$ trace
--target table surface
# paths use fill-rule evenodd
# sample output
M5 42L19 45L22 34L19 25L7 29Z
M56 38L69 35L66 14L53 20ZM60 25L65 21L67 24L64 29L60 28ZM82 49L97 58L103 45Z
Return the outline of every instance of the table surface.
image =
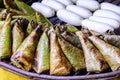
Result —
M0 69L0 80L31 80L26 78L25 78L12 73L1 68Z

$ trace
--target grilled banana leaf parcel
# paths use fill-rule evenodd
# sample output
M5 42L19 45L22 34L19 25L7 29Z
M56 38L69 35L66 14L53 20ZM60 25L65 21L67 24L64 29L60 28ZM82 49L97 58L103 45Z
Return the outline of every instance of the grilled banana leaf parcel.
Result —
M109 44L95 36L92 36L88 38L93 42L93 43L99 50L102 54L104 58L107 62L111 68L112 70L113 71L118 70L120 67L120 49L116 47Z
M15 22L14 27L13 25L12 36L12 41L13 39L12 48L12 53L16 53L15 52L20 45L23 41L25 37L24 34L23 29L22 31L22 26L18 23L20 22Z
M51 47L50 52L50 75L58 75L59 76L66 75L70 74L71 70L71 65L67 59L66 58L58 42L58 40L57 36L55 32L51 32L50 35L50 49Z
M102 35L102 39L106 42L111 44L119 48L120 48L120 36L118 35Z
M0 59L8 58L12 55L11 48L11 14L8 14L3 26L2 27L0 34Z
M34 57L34 55L37 45L39 39L39 35L42 27L42 25L38 25L27 38L24 39L24 40L13 55L12 54L11 60L13 65L17 66L17 67L22 69L28 71L31 69Z
M50 49L49 42L48 33L48 29L45 29L45 30L41 36L41 37L38 44L35 56L35 59L33 65L33 69L38 73L45 73L49 71L50 69Z
M93 45L81 31L77 31L79 32L76 32L76 34L79 38L81 42L85 57L86 67L88 72L92 72L99 73L105 71L108 67L107 61L106 63L102 55L98 49Z
M75 47L71 44L65 40L61 37L58 38L59 42L59 43L65 55L72 65L73 66L73 70L76 72L82 70L86 68L84 55L82 50L76 47Z

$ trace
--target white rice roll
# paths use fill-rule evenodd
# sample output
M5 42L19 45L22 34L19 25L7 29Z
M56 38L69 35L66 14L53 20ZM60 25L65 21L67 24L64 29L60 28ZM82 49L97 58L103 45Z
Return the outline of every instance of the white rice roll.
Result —
M70 5L74 3L70 0L55 0L67 6L68 5Z
M41 3L46 5L52 8L56 11L61 10L59 9L64 9L65 7L65 5L55 0L43 0Z
M92 11L94 11L98 9L100 8L98 7L100 7L98 2L94 0L78 0L76 4L80 6L84 7Z
M104 3L101 3L101 9L105 9L113 11L119 14L120 16L120 6L118 6L114 4L106 2L102 2Z
M55 11L51 8L45 5L40 3L41 2L34 2L31 6L34 10L41 13L46 17L51 17L55 15Z
M91 30L93 30L99 33L103 33L107 31L108 30L114 30L113 27L110 26L110 25L103 23L95 21L93 21L89 19L86 19L81 22L82 27L87 28Z
M88 18L88 17L92 16L92 12L89 10L83 7L82 7L75 5L68 5L66 8L66 9L71 11L75 13L84 18Z
M64 9L57 11L57 17L61 20L67 23L71 24L75 26L80 26L81 24L81 20L82 22L83 18L76 14L68 10Z
M117 20L109 18L96 16L92 16L88 19L95 21L108 24L111 26L115 29L119 28L120 24Z
M114 19L120 22L120 16L116 13L112 11L103 9L99 10L98 10L93 13L93 16L99 16L109 18Z

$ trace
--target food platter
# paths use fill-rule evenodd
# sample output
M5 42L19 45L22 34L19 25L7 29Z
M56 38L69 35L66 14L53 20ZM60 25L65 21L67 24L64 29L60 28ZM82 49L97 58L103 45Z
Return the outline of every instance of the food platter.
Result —
M9 63L3 62L5 61L0 61L0 67L11 72L19 75L25 77L32 79L54 79L58 80L63 79L61 80L66 79L72 80L83 79L105 79L103 80L108 79L116 78L120 76L120 71L119 70L115 71L112 72L108 70L107 72L97 73L99 74L95 73L97 74L92 74L85 72L85 74L81 74L77 73L79 74L74 74L67 76L52 76L48 74L38 74L34 72L28 72L17 68ZM115 3L113 4L119 5L120 1L119 0L115 0L111 1L113 0L108 0L108 2ZM52 18L58 20L58 22L62 22L55 17ZM103 2L103 0L98 0L99 2ZM28 2L27 4L32 4ZM31 2L33 0L29 1ZM48 19L51 20L53 19Z
M85 79L105 79L103 80L107 79L110 79L119 77L120 73L120 71L117 71L105 73L87 75L73 76L52 76L43 74L39 74L31 72L27 72L17 68L9 64L3 63L5 62L0 62L0 67L11 72L19 75L27 78L34 79L50 79L61 80L65 79L63 80L67 79L68 80L69 79L70 80Z

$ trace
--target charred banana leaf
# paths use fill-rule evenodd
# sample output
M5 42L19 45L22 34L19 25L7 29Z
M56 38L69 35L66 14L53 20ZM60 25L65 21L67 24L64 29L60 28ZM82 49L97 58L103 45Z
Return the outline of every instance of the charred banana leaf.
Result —
M0 59L3 59L8 58L12 55L11 48L11 14L8 14L3 26L2 27L0 34Z
M16 53L15 52L20 45L23 41L25 37L24 34L23 29L22 31L22 27L19 22L16 22L14 25L12 32L12 38L13 42L12 47L12 53Z
M73 45L77 47L78 48L82 49L82 47L81 43L79 39L74 33L70 33L65 31L66 32L61 33L62 37Z
M104 58L107 62L111 68L112 70L113 71L118 70L120 67L120 49L116 47L109 44L95 36L92 36L88 38L93 42L93 43L99 50L102 54Z
M27 27L26 34L27 35L28 35L33 31L36 26L36 23L32 20L31 20L28 25Z
M50 68L50 49L49 42L48 33L48 29L45 29L45 30L41 36L41 37L38 44L35 56L35 59L33 65L33 69L38 73L45 73L49 72Z
M35 13L35 11L28 5L22 1L18 0L14 0L15 3L20 11L22 11L24 14L29 15L34 15Z
M13 55L12 54L11 60L13 64L13 65L17 66L17 67L22 69L28 71L31 69L34 57L34 55L37 45L39 38L40 35L39 35L41 31L42 25L38 25L27 38L24 39L24 40Z
M84 55L82 50L78 48L73 46L73 45L66 41L61 37L59 37L58 40L63 52L64 52L65 55L72 65L73 66L73 70L76 72L82 70L86 68Z
M5 8L10 9L10 8L17 9L18 9L18 8L14 1L12 0L3 0L3 1Z
M99 37L103 37L102 38L104 41L117 47L120 49L120 36L118 35L103 35Z
M50 49L51 47L50 52L50 75L60 75L58 76L66 75L70 74L71 70L71 65L67 59L66 58L59 44L57 36L55 32L51 32L50 35Z
M0 20L5 20L8 13L8 10L7 9L3 9L2 11L1 9L0 16Z
M107 61L106 63L101 53L100 54L100 50L99 52L98 50L87 38L81 31L77 31L79 32L76 32L76 34L79 38L81 42L85 57L86 67L88 72L92 72L99 73L105 71L108 67Z

